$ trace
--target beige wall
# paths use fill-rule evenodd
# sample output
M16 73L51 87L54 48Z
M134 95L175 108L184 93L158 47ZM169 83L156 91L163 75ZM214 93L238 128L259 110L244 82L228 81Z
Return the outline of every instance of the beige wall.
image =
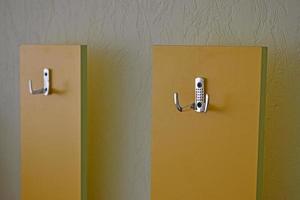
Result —
M89 80L89 105L93 110L89 117L91 127L90 154L94 164L91 170L94 175L91 181L97 190L91 194L92 199L119 200L149 200L150 188L150 167L151 95L151 44L245 45L263 45L269 47L269 64L267 106L267 125L265 159L265 191L264 195L266 200L300 200L300 125L299 121L300 111L300 0L160 0L13 0L0 0L0 200L17 200L19 196L19 141L19 130L18 45L26 43L50 44L55 43L63 44L84 43L88 44Z

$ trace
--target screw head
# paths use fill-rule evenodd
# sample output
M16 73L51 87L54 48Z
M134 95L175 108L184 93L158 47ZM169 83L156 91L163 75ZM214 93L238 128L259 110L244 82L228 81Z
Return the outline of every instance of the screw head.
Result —
M198 82L197 85L198 88L201 88L202 87L202 83L200 82Z
M201 108L202 104L203 103L199 102L197 103L197 107Z

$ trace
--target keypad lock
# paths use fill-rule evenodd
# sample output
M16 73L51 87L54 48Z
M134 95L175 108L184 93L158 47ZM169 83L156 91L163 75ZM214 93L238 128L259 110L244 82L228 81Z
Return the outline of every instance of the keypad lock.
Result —
M209 98L208 94L205 93L205 79L201 77L197 77L196 79L195 77L195 99L193 103L189 105L185 106L181 106L179 102L179 96L177 92L174 93L174 102L176 107L178 111L182 112L189 109L193 109L196 112L207 112L209 100Z

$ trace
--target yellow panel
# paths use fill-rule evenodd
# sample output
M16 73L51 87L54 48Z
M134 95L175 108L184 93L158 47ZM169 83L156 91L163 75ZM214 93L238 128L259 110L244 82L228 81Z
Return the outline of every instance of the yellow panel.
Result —
M72 45L67 46L59 45L25 45L20 47L20 82L21 116L21 200L81 200L85 198L85 159L84 155L86 126L86 46ZM43 86L42 75L43 68L50 68L52 90L49 96L29 94L28 83L29 78L33 81L33 87L36 88Z
M261 127L260 121L262 113L260 108L264 100L261 96L261 87L264 87L264 80L265 72L261 72L265 48L257 47L210 47L188 46L154 46L153 53L153 89L152 162L152 200L253 200L257 198L259 138ZM210 102L207 113L199 113L192 111L178 113L173 102L173 92L178 92L182 104L189 104L194 102L194 79L198 76L206 77L206 91L210 97Z

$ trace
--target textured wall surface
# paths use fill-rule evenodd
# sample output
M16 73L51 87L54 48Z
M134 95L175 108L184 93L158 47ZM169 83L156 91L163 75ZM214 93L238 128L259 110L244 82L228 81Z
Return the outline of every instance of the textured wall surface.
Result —
M88 45L89 81L89 106L94 109L90 116L91 136L89 141L92 147L90 150L93 166L89 171L95 174L90 180L95 190L90 195L91 199L116 200L149 200L150 184L151 80L151 44L243 45L269 46L269 65L267 103L267 125L265 153L265 165L264 200L300 200L300 105L300 0L294 0L0 0L0 199L7 200L19 200L19 156L19 94L18 79L19 45L24 43L45 44L70 44L79 43Z

